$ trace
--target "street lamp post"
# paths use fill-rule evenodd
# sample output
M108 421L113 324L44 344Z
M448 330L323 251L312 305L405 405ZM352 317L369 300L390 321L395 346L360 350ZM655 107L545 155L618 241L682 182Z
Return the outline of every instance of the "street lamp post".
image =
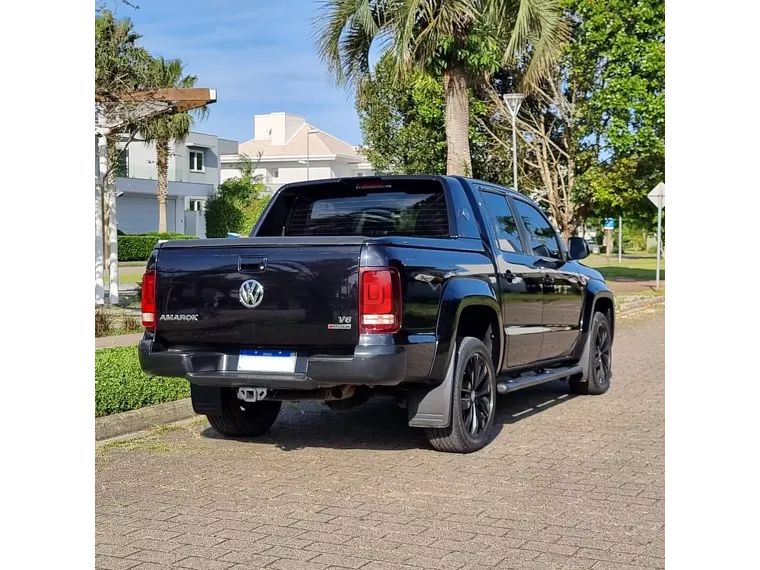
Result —
M307 132L307 152L306 159L307 177L307 181L310 180L310 135L315 134L321 131L318 129L309 129Z
M521 104L525 97L525 95L520 93L509 93L503 95L504 102L510 112L512 119L513 149L513 182L514 190L518 191L518 173L517 150L516 118Z

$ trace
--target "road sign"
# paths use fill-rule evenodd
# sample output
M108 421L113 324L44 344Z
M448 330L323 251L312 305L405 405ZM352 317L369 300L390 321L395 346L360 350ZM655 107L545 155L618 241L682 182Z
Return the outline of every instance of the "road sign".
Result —
M648 197L655 206L659 208L665 208L665 185L661 182L652 189L648 195Z
M648 197L653 204L658 208L657 229L657 252L656 275L656 290L659 291L660 273L660 261L662 253L661 224L662 216L661 212L665 205L665 187L664 183L660 182L652 189L648 195Z
M606 230L614 230L615 228L615 219L613 218L605 218L604 220L604 224L603 228Z

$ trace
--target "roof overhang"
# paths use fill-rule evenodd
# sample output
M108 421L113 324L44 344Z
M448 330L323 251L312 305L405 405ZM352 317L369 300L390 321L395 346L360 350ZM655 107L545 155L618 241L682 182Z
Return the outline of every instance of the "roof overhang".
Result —
M267 155L257 156L252 156L248 155L248 157L254 164L258 162L296 162L300 160L306 160L307 156L303 155L268 156ZM241 161L244 159L244 155L240 154L226 154L221 156L221 162L225 163L236 163ZM346 158L339 155L332 154L328 155L309 155L309 161L315 161L334 160L337 158Z
M187 140L186 142L185 140L185 145L189 147L206 148L214 148L214 146L216 146L211 143L198 142L194 141Z

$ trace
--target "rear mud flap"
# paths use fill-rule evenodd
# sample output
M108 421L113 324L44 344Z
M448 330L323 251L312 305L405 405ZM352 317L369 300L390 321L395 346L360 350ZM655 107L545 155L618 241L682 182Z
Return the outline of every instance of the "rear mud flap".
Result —
M451 419L451 408L453 392L455 362L456 350L452 350L452 354L446 370L444 381L440 384L432 387L424 386L411 390L408 397L408 410L409 426L413 427L434 428L444 428L449 426Z
M193 409L196 414L205 415L222 415L222 388L216 387L202 386L191 384L191 398Z

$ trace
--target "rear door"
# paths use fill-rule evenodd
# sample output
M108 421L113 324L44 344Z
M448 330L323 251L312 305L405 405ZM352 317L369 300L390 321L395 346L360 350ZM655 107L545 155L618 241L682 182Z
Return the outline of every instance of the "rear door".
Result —
M542 321L544 328L544 336L539 360L545 360L565 356L570 353L580 333L580 321L584 292L584 287L578 274L572 270L561 247L557 234L545 215L531 204L518 198L512 198L516 211L524 225L533 255L533 265L541 270L543 277L543 304Z
M526 247L521 238L518 226L505 196L482 189L481 194L490 216L491 228L498 249L495 253L501 296L502 317L507 341L506 360L506 367L517 367L539 360L543 336L542 314L543 304L542 270L535 266L533 257L526 251Z

